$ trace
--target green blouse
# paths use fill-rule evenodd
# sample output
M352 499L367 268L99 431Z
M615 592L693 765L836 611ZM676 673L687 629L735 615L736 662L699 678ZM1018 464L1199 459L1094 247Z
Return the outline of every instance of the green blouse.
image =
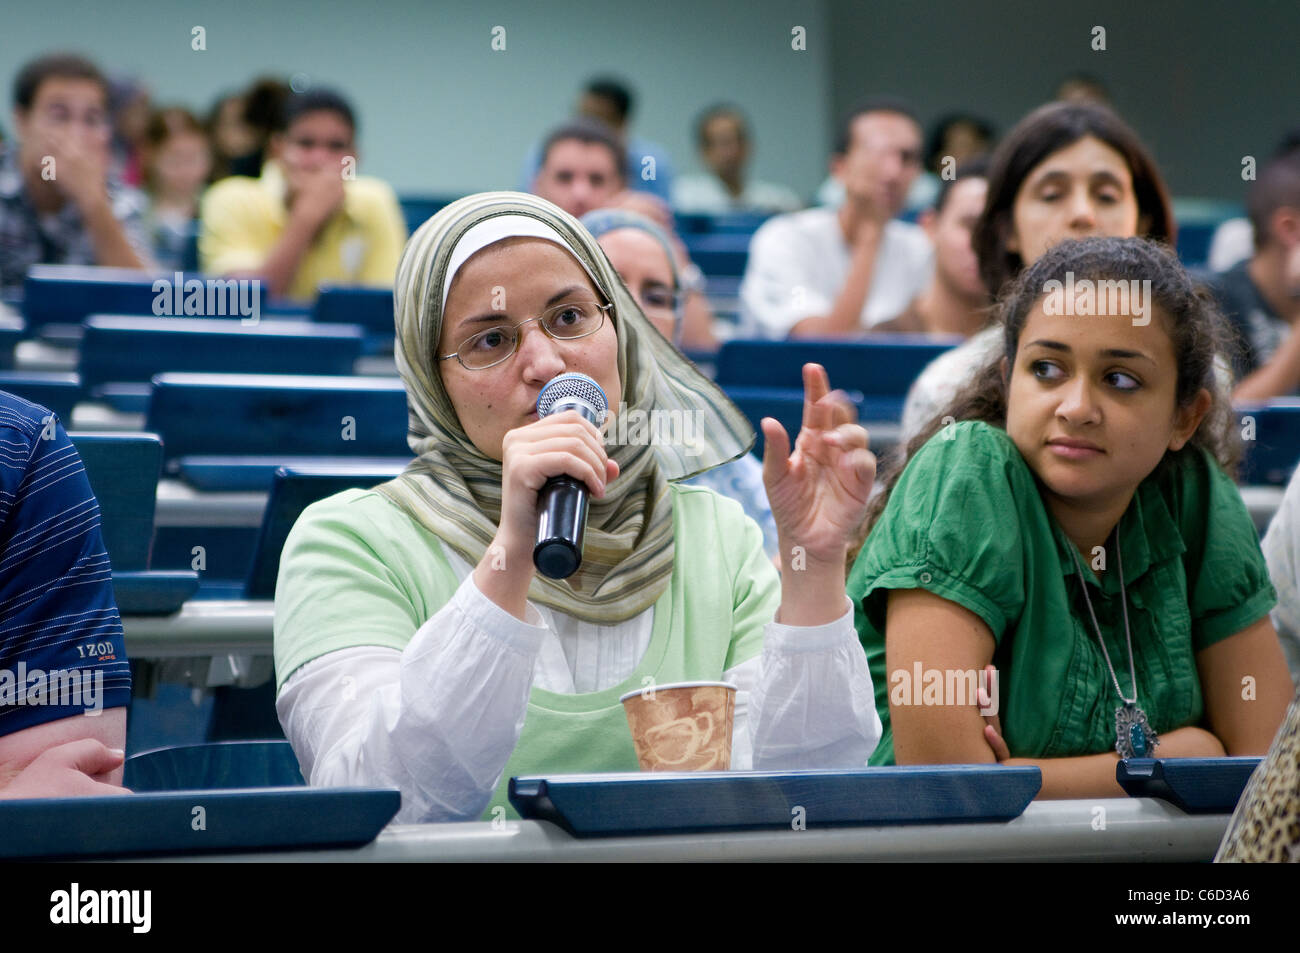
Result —
M999 712L1005 740L1013 757L1052 758L1105 752L1115 746L1115 709L1120 703L1088 615L1068 538L1046 508L1035 476L1005 431L984 422L964 421L928 441L907 465L847 581L859 637L867 653L884 734L869 763L877 765L894 763L889 703L891 689L912 704L926 701L913 673L885 673L885 620L888 589L921 588L969 609L987 624L997 643L992 661L998 670ZM1139 486L1118 525L1140 704L1157 734L1201 721L1204 706L1194 654L1264 618L1276 600L1253 524L1233 482L1204 450L1189 446L1165 459ZM1099 577L1081 556L1094 609L1123 691L1131 691L1119 582L1114 565ZM956 697L956 678L945 673L928 677L922 669L922 680L951 682Z

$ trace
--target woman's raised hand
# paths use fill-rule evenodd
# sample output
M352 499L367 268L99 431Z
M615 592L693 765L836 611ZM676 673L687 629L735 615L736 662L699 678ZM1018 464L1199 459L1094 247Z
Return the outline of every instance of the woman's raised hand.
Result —
M849 548L858 541L857 535L864 519L876 469L876 459L868 449L868 432L856 422L856 410L843 392L830 392L826 370L818 364L806 364L803 369L805 395L802 425L792 454L785 429L772 417L761 421L765 442L763 478L782 545L782 561L792 565L792 552L796 546L808 561L843 566Z

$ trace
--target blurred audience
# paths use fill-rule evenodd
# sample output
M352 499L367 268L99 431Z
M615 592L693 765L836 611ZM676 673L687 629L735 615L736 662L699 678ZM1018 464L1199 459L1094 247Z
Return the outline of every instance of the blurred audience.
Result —
M932 127L926 141L923 172L911 187L904 209L920 211L933 206L945 177L950 179L955 168L977 158L987 156L994 144L994 129L988 122L971 114L956 112L941 117Z
M627 189L652 194L666 207L671 198L673 183L673 166L665 150L659 145L630 134L630 118L634 109L634 97L626 83L620 80L602 77L591 80L583 87L576 109L577 116L604 124L612 134L622 155L621 177ZM541 168L544 149L535 145L525 159L522 190L530 190Z
M684 309L674 249L668 236L650 220L631 212L606 208L583 216L582 223L597 240L614 268L649 320L662 335L680 348L683 344ZM706 486L739 502L763 532L764 548L770 558L777 559L779 551L776 527L762 479L762 464L754 454L746 454L735 460L686 480L685 484Z
M154 256L160 266L168 270L183 270L197 268L197 262L190 259L196 234L199 202L212 168L212 150L204 127L194 115L183 108L173 107L157 111L149 121L145 138L144 161L146 190L150 199L146 222L151 237Z
M259 277L266 281L270 295L308 302L314 300L321 282L391 286L406 237L404 220L392 189L381 180L357 176L356 122L352 107L337 93L322 89L294 95L285 107L283 130L271 138L271 156L260 177L233 176L212 186L202 201L199 248L202 271L234 277Z
M1254 234L1249 217L1228 218L1216 227L1207 257L1206 266L1213 272L1227 271L1238 263L1251 257L1254 250ZM1300 126L1289 131L1283 138L1273 153L1272 159L1300 150Z
M1094 236L1151 238L1173 246L1176 233L1169 196L1155 162L1136 134L1112 110L1094 103L1056 103L1046 104L1022 119L1002 141L990 159L986 202L971 237L986 290L995 299L1010 280L1060 240ZM915 381L906 398L899 442L903 447L950 401L992 354L1003 347L1001 326L992 325L933 361Z
M257 150L257 132L243 119L247 100L242 93L222 95L216 102L208 114L206 125L213 152L213 167L210 178L213 182L231 175L233 164Z
M919 223L933 244L935 253L934 275L929 285L899 317L881 325L881 330L915 333L952 334L971 337L989 322L991 298L979 274L978 262L971 241L972 231L983 209L987 193L987 159L976 158L956 167L952 179L943 180L933 208L922 213Z
M111 172L111 127L107 80L95 65L82 57L66 54L51 54L27 63L15 78L13 120L18 143L7 146L0 160L0 292L10 294L19 291L29 267L39 263L99 265L138 268L151 265L143 219L146 201L141 193L122 184Z
M768 337L851 337L897 317L928 284L932 271L932 248L919 226L895 220L921 167L921 129L909 107L897 100L879 99L860 106L844 122L830 162L831 174L845 187L846 201L837 209L819 207L772 218L755 233L740 291L744 320Z
M140 81L132 76L109 79L109 99L113 128L113 152L115 169L123 182L134 187L140 187L144 185L143 153L148 124L153 113L149 89Z
M1112 99L1104 84L1093 74L1078 72L1065 76L1058 85L1053 97L1054 101L1060 102L1094 104L1110 108L1114 108Z
M679 212L690 214L720 214L734 212L778 213L798 210L803 204L792 189L748 177L747 167L752 157L752 140L747 119L736 106L722 104L710 107L700 115L695 124L696 140L701 160L709 172L678 177L672 192L673 207Z
M270 155L272 138L283 129L285 107L292 93L289 85L277 77L263 77L253 82L244 92L223 96L214 106L208 118L209 133L214 147L215 158L213 181L232 175L258 177Z
M542 161L531 184L532 192L579 218L588 212L608 204L624 189L623 154L620 144L603 123L587 119L579 119L558 127L545 138L541 154Z
M1250 258L1215 276L1211 284L1222 310L1235 330L1240 351L1234 355L1234 370L1239 381L1232 396L1238 401L1260 401L1295 393L1300 387L1300 336L1292 332L1300 313L1300 150L1293 150L1267 162L1248 191L1247 206L1256 248Z

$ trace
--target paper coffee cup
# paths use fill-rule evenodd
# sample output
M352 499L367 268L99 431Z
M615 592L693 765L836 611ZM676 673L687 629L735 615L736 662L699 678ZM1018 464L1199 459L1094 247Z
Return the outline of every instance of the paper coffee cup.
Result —
M646 771L729 771L737 686L729 683L700 681L654 685L621 696L641 768Z

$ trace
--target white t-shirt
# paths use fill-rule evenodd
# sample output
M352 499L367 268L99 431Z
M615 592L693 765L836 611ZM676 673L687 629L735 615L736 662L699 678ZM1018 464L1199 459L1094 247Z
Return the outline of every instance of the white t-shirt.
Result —
M850 272L851 250L843 235L836 210L815 208L770 219L756 232L750 246L747 268L740 289L742 320L763 337L784 338L793 326L805 318L828 315ZM932 245L922 229L909 223L889 221L884 229L860 323L863 329L897 317L927 285L932 275Z
M745 183L742 194L734 198L718 178L711 174L694 174L678 177L673 184L672 203L676 211L688 214L718 214L748 211L784 213L800 209L804 204L792 190L780 185L751 179Z

